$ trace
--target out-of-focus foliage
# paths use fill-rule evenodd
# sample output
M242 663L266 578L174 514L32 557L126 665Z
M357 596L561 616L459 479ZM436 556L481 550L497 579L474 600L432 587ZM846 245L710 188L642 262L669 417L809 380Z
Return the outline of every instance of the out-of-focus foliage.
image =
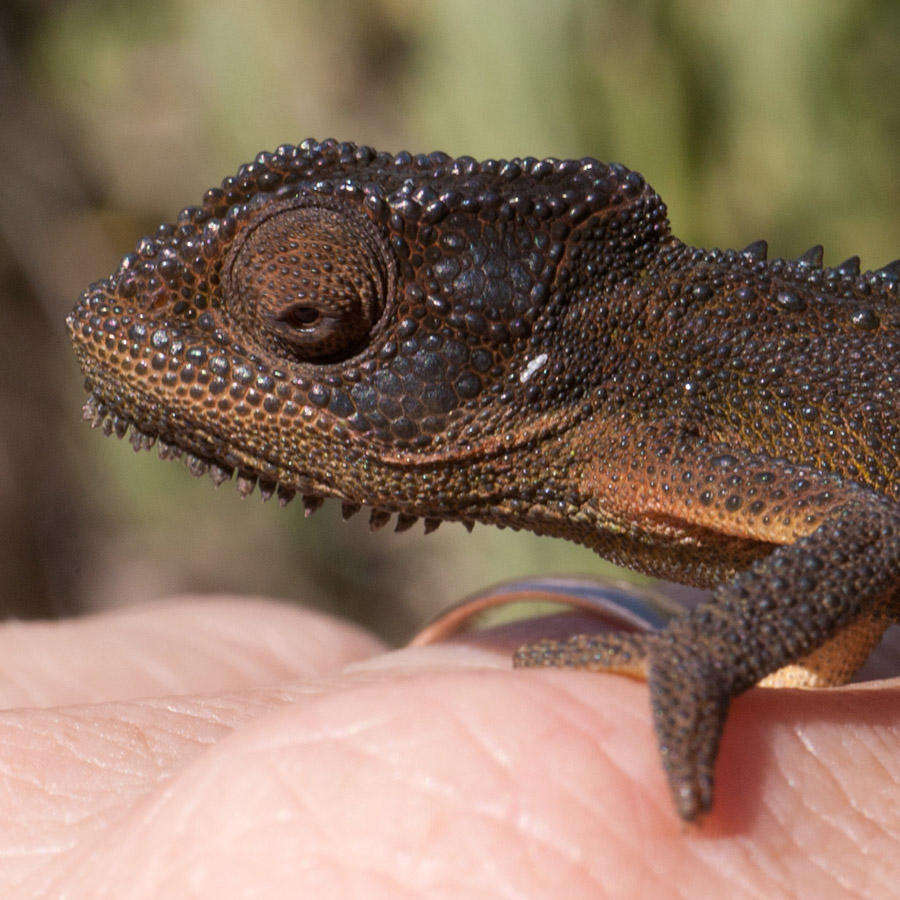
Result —
M0 16L3 86L0 144L8 168L0 194L0 263L10 272L0 302L33 318L26 329L14 316L0 316L0 353L8 361L25 355L28 365L0 367L0 461L7 481L0 495L0 525L10 536L9 560L38 562L45 574L31 578L10 562L1 607L18 613L141 600L182 590L230 590L296 597L340 609L396 639L434 609L491 580L535 571L598 571L606 566L591 553L558 542L478 528L472 537L451 525L432 536L369 534L364 522L342 525L333 507L304 522L301 510L278 511L190 479L184 470L77 427L80 379L62 340L62 316L87 279L109 271L140 234L167 219L259 150L312 135L356 140L386 149L443 150L477 156L593 155L640 169L670 205L673 226L685 240L732 247L765 235L777 255L795 254L820 241L832 263L858 252L869 266L892 260L900 248L898 145L900 141L900 5L886 0L792 3L758 0L732 2L470 0L412 3L407 0L159 0L153 3L74 0L65 3L13 4ZM22 402L28 377L42 381L43 394Z

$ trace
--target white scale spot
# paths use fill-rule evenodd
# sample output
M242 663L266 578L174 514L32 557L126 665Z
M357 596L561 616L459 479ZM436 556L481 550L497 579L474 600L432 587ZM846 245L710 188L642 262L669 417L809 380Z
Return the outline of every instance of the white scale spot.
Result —
M542 353L528 362L520 375L520 382L524 384L546 363L548 358L547 354Z

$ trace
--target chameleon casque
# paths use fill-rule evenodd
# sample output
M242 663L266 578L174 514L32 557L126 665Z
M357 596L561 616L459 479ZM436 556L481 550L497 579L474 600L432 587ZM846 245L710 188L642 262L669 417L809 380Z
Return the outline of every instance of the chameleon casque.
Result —
M647 677L663 762L680 816L691 820L711 805L714 760L730 699L755 684L824 685L845 683L900 612L900 418L898 412L900 260L861 274L858 256L826 269L818 245L795 260L768 259L762 240L740 250L696 249L670 234L665 205L638 173L591 159L483 161L440 153L391 155L348 143L308 141L261 154L126 255L115 273L87 288L67 322L89 393L85 417L148 448L158 438L161 456L183 456L191 470L220 482L236 473L238 490L301 497L312 511L328 496L342 499L346 515L368 504L376 528L396 514L400 531L422 516L429 531L442 520L499 524L578 541L613 562L678 582L715 588L712 598L655 634L602 634L527 646L517 653L516 664L612 670Z

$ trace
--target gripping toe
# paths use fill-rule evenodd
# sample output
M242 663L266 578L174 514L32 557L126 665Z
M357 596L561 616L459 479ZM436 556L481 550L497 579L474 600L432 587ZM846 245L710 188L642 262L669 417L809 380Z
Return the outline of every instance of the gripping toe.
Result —
M647 633L616 631L596 634L576 635L564 641L544 640L523 646L515 653L514 662L515 667L542 667L571 668L595 671L607 671L646 679L648 654L653 635Z

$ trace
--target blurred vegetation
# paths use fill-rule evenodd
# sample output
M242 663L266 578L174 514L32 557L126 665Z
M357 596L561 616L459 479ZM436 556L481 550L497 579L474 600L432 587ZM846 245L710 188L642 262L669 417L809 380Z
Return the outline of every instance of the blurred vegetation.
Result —
M764 235L777 255L791 255L821 241L831 264L858 252L868 267L885 263L900 250L898 147L900 143L900 5L892 0L834 0L830 2L607 0L409 2L405 0L158 0L154 3L73 0L69 2L7 2L0 12L0 273L0 472L0 610L23 617L149 599L176 592L222 590L290 597L340 610L397 640L439 607L492 580L533 572L609 570L595 555L564 543L478 527L470 539L459 526L446 526L433 536L369 534L365 522L341 524L334 503L309 522L298 508L281 512L189 478L185 470L93 433L79 423L80 381L62 330L65 311L86 282L110 270L141 234L167 219L259 150L311 135L355 140L386 149L443 150L476 156L557 155L619 160L643 172L669 204L674 228L687 241L738 247Z

